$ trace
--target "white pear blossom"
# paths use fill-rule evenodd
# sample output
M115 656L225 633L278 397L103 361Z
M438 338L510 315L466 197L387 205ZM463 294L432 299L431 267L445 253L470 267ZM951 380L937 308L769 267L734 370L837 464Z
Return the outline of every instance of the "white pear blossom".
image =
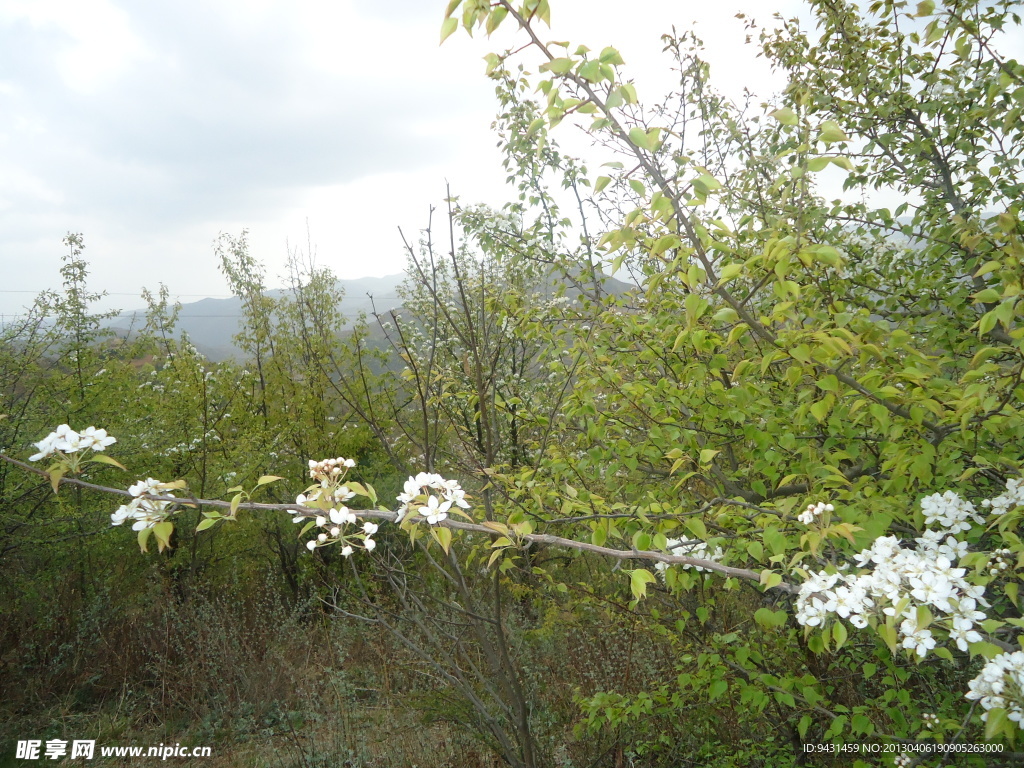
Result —
M438 497L432 495L428 497L426 505L421 506L418 511L420 515L426 518L427 523L431 525L436 525L447 518L447 512L453 504L449 501L439 502Z
M990 500L986 500L982 501L982 506L990 509L990 515L1002 515L1019 506L1024 505L1024 479L1013 478L1007 481L1004 493Z
M331 509L328 514L332 522L339 525L352 524L356 523L357 519L356 515L351 510L346 507L342 507L339 509Z
M152 527L165 520L170 516L173 502L143 498L147 495L153 495L169 497L173 498L173 494L163 487L163 483L153 478L148 478L136 482L128 488L129 493L134 497L131 502L118 508L111 516L111 525L118 526L129 520L133 520L132 530L138 531Z
M52 432L44 438L33 444L39 451L28 458L32 461L38 461L58 453L69 454L84 450L90 450L96 453L101 453L109 446L116 442L116 438L109 436L105 429L98 429L93 426L88 427L81 433L76 432L67 424L61 424Z
M929 650L933 649L936 645L936 641L929 629L925 628L919 628L915 617L911 616L904 619L900 626L900 632L904 637L902 645L905 649L914 650L919 657L924 658Z
M454 505L464 509L471 508L458 481L447 480L438 474L422 472L408 478L403 485L403 491L397 498L401 505L397 512L396 522L401 522L413 507L418 513L428 518L429 524L434 525L446 518L448 510ZM421 499L427 497L425 503Z
M316 482L296 497L295 504L310 509L312 514L295 514L292 519L296 523L306 522L312 517L314 527L319 529L315 539L306 543L307 548L312 551L321 546L340 545L342 557L351 557L358 547L370 552L376 548L376 542L370 537L378 531L378 524L368 521L363 521L361 534L346 528L359 522L358 512L343 504L358 494L344 482L348 471L356 465L354 460L339 457L329 459L308 461L309 475ZM371 490L366 492L367 497L374 500Z
M983 720L987 720L988 710L1002 708L1007 710L1007 717L1019 725L1024 719L1024 652L1018 651L1010 653L1003 653L990 660L981 671L969 684L969 690L965 697L969 700L978 701L985 711L981 716Z
M987 618L977 605L989 606L984 597L984 586L967 582L967 569L954 565L969 553L969 544L956 536L984 522L971 503L948 491L942 494L934 494L921 500L921 508L928 524L936 527L925 531L909 546L894 536L879 537L867 548L853 557L853 562L864 571L857 573L810 573L798 592L796 619L805 626L823 626L832 614L858 628L866 627L874 614L897 620L902 647L922 658L938 644L932 629L943 630L962 652L984 639L975 626ZM934 618L932 627L918 627L919 606L925 606ZM816 517L818 504L807 509L805 516Z
M85 429L79 436L79 449L86 448L96 452L101 452L111 445L116 442L116 438L108 435L105 429L100 429L90 426Z
M666 543L671 554L678 556L686 556L698 559L719 562L725 554L719 545L713 552L708 551L708 543L697 539L690 539L684 535L677 539L668 539ZM688 564L682 564L683 569L692 569L699 572L708 572L707 568L700 566ZM656 570L663 574L671 564L658 561L655 565Z
M805 525L811 525L815 519L825 513L834 511L834 506L830 503L819 502L815 504L811 504L798 516L798 520Z
M954 534L969 530L971 526L970 521L980 524L984 524L984 519L977 513L973 504L961 498L955 492L947 491L942 494L934 494L921 500L920 504L925 516L925 525L931 525L936 522L944 529Z

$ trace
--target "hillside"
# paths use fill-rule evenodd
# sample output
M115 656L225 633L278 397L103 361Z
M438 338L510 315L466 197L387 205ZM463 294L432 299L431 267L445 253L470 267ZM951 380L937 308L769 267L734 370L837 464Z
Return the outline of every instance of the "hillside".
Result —
M239 332L242 315L242 300L237 297L219 299L209 298L182 304L178 316L177 331L188 335L193 344L210 360L222 361L238 354L232 338ZM401 273L382 277L369 277L337 281L338 292L348 324L364 313L388 311L400 305L397 290L404 278ZM117 332L127 334L145 322L145 310L125 310L109 324ZM287 289L276 289L268 292L269 297L278 298L287 294Z

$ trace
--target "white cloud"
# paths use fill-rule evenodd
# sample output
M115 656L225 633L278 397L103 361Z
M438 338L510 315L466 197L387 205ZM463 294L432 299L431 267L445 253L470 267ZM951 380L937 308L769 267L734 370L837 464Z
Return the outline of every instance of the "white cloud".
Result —
M120 293L164 281L177 293L224 293L210 245L219 232L250 228L253 251L279 273L286 256L285 242L305 243L307 219L321 260L346 277L394 272L404 264L397 226L412 232L425 225L428 205L441 203L446 178L462 199L499 205L509 197L490 125L494 109L493 86L483 75L483 53L500 48L516 35L513 23L490 40L459 33L438 47L444 0L181 0L154 3L129 0L0 0L0 217L0 271L9 290L56 287L62 237L68 230L84 232L94 287ZM715 86L736 98L745 86L766 94L782 86L752 46L743 46L744 27L735 12L760 14L764 23L774 24L763 0L728 0L698 4L651 0L630 9L610 0L554 0L552 38L620 48L643 96L652 99L673 85L659 36L674 25L682 31L698 18L697 35L703 36ZM14 312L27 296L0 292L0 312ZM794 0L778 0L769 6L791 16L804 6ZM572 150L584 142L563 132L557 137ZM120 295L110 305L133 304Z
M146 50L141 40L132 30L128 14L107 0L12 0L0 8L0 22L12 26L28 25L35 35L46 34L55 44L53 62L65 84L79 93L90 94L111 85L117 77L146 57Z

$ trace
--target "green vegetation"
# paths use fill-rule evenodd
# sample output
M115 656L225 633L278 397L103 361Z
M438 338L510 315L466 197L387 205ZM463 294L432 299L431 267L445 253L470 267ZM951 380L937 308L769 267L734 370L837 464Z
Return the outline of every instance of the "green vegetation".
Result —
M0 461L0 671L6 739L70 737L211 744L220 765L800 766L804 765L1010 765L1024 703L1018 591L1024 548L1019 536L1024 340L1021 316L1024 66L998 54L1001 31L1021 27L1012 2L810 2L815 30L791 21L759 35L764 55L790 79L774 104L734 106L716 94L693 35L664 38L680 86L662 102L649 102L616 50L543 42L548 0L451 0L441 33L518 24L517 52L486 57L500 106L496 127L519 198L499 211L449 198L446 222L409 247L404 308L345 330L331 275L295 263L290 296L272 300L244 238L223 237L216 248L231 288L245 303L244 364L207 362L175 334L166 296L150 296L149 324L127 340L106 337L90 306L81 236L69 236L63 292L41 297L33 315L0 342L0 445L16 460L58 424L102 427L119 440L107 452L129 469L90 463L84 479L120 489L143 477L185 481L151 533L160 546L141 556L127 531L106 524L121 499L71 482L55 496L48 479ZM605 163L597 174L557 145L557 125L582 120ZM304 491L311 459L354 459L323 487L334 499ZM373 530L326 518L344 483ZM461 518L457 491L420 471L459 481L472 504ZM1001 692L978 676L1001 659ZM231 508L189 505L188 499L237 499ZM871 204L884 192L905 200L893 210ZM830 180L842 179L843 200L823 199ZM391 523L399 492L409 507L399 527ZM941 752L983 744L1003 753ZM631 291L605 273L634 277Z

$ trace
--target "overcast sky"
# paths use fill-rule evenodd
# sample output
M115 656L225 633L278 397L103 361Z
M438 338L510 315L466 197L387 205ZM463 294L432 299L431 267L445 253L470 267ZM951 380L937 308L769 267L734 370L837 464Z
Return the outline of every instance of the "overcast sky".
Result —
M305 249L308 229L319 262L345 278L398 273L405 263L397 227L413 234L426 223L428 206L442 201L446 179L462 200L500 205L509 197L490 125L496 105L481 57L507 40L470 39L461 30L441 46L437 44L445 0L15 0L0 0L0 314L18 313L42 289L58 288L62 238L68 230L83 233L91 266L91 288L111 293L101 307L136 308L140 289L164 283L184 302L228 293L211 247L218 234L249 230L253 253L267 264L271 276L281 275L289 244ZM767 96L778 86L753 46L744 46L744 24L733 16L742 9L768 25L772 10L794 15L800 4L794 0L719 0L711 4L653 0L628 6L619 0L554 0L552 37L598 47L617 45L643 94L656 89L664 64L659 37L673 25L682 30L697 22L719 88L737 95L745 85Z

